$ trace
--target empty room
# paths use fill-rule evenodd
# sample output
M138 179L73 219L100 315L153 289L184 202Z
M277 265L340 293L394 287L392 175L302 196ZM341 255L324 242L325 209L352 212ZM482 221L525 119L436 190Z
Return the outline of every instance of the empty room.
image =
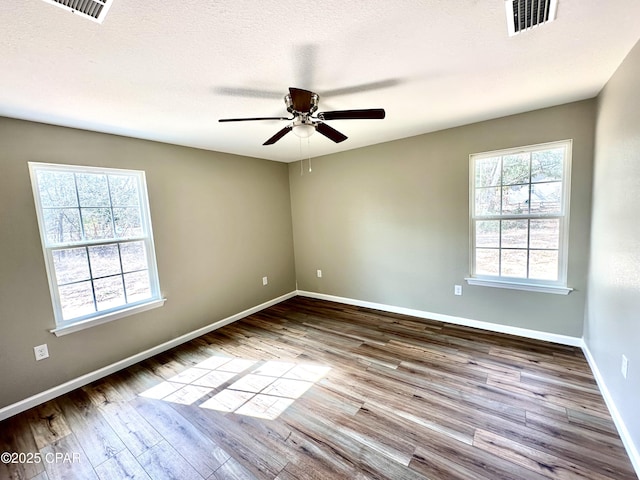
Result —
M25 0L0 4L0 479L253 479L632 480L640 477L640 224L635 206L640 199L640 5L636 0L473 0L325 2L192 0L175 5L123 0Z

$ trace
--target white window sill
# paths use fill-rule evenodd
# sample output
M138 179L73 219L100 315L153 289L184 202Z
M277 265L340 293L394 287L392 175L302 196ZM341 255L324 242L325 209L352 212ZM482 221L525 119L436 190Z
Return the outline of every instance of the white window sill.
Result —
M138 305L132 307L85 320L84 320L55 328L49 331L57 336L62 336L116 320L135 314L163 306L166 300L164 297L162 299L150 301L150 302Z
M568 295L573 289L568 287L552 285L546 285L510 282L501 280L492 280L475 278L471 277L472 278L465 278L466 282L470 285L482 286L529 291L555 294L564 295Z

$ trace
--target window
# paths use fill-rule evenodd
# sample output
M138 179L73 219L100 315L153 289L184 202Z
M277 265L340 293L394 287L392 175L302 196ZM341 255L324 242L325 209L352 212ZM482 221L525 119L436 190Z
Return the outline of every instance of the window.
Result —
M38 220L57 327L52 331L57 334L67 333L153 307L162 305L158 279L144 172L138 171L33 163L29 164Z
M571 140L494 152L470 155L471 242L472 274L467 283L568 294L571 289L566 287L567 243L571 149Z

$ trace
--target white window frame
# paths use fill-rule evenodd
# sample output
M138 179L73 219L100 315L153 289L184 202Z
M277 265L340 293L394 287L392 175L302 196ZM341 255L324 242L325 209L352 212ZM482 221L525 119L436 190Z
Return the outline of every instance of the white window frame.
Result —
M162 306L166 300L161 295L155 252L145 174L145 171L97 167L29 162L29 167L38 223L46 269L49 284L56 327L50 330L54 335L61 336L148 310ZM38 186L37 172L43 170L80 174L90 173L94 174L135 176L138 182L139 203L141 216L142 235L123 238L116 237L103 240L88 240L84 238L78 241L50 244L47 239L42 203ZM78 247L87 247L120 243L135 242L144 242L147 256L147 266L150 284L151 294L150 298L130 303L67 320L64 319L55 271L53 252L57 250Z
M469 285L475 285L550 293L568 295L573 289L567 286L569 224L570 188L572 154L572 139L560 141L487 152L470 155L470 170L469 174L470 196L470 277L465 279ZM560 214L511 214L475 215L475 189L476 161L482 159L550 149L564 148L565 152L563 168L562 191L561 195L562 203ZM559 219L558 272L558 280L544 280L477 274L475 270L476 260L476 233L475 229L476 221L488 220L539 219L554 218Z

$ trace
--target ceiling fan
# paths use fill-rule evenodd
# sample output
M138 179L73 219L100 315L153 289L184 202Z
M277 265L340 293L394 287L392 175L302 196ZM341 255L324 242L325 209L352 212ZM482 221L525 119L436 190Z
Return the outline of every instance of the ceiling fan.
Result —
M235 122L246 121L279 120L292 121L292 123L283 128L266 141L263 145L273 145L288 133L292 131L301 138L307 138L316 131L338 144L349 138L325 123L324 121L354 119L385 119L385 110L380 108L370 109L344 110L321 112L314 116L318 108L319 97L317 93L302 89L290 87L289 92L284 98L287 111L293 115L291 118L285 117L264 117L219 119L219 122Z

